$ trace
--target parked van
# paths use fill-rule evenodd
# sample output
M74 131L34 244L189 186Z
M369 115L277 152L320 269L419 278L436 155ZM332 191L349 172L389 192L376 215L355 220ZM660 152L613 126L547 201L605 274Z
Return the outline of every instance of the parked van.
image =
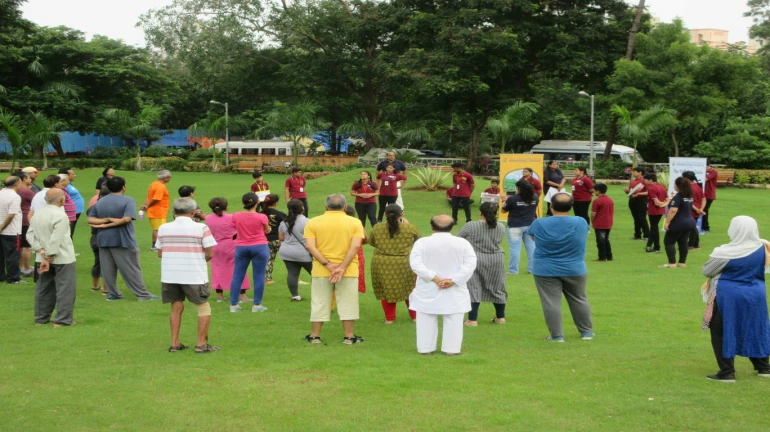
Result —
M246 140L248 141L230 141L229 145L230 149L230 154L234 156L255 156L259 155L288 156L292 155L293 141L276 140L256 141ZM224 152L226 148L226 142L220 142L214 146L217 151ZM305 150L304 146L300 145L299 150L300 155L304 154Z
M588 161L590 157L590 141L549 140L544 140L533 147L530 153L535 154L543 154L545 161L551 160L564 161ZM634 164L634 149L623 145L613 144L611 152L611 158L615 159L619 159L629 164ZM607 143L594 141L594 159L601 158L604 152ZM642 156L638 153L636 162L639 165L644 163Z

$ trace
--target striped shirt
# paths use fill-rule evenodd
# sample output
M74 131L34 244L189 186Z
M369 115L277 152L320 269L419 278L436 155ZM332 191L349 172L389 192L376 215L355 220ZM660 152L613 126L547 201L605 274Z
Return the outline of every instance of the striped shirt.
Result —
M15 215L11 220L11 221L0 234L8 236L15 236L21 234L22 228L21 198L14 189L6 187L0 190L0 224L11 214Z
M217 245L207 225L196 223L189 217L179 216L173 222L164 224L159 228L157 241L155 247L161 249L162 253L161 268L161 282L166 283L200 285L208 282L208 270L205 257L205 249Z
M77 220L77 211L75 203L66 189L62 189L65 194L65 200L64 209L69 221L72 222Z

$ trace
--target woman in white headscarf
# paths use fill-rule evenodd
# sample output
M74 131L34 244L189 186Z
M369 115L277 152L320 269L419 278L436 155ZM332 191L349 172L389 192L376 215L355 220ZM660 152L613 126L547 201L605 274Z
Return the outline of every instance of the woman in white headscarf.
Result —
M735 382L734 356L739 355L749 358L760 377L770 378L770 364L767 359L770 354L770 319L768 315L765 281L765 274L770 263L770 246L767 241L760 239L756 220L747 216L738 216L732 219L728 232L731 242L716 248L703 268L703 274L711 279L709 287L703 298L708 304L704 318L703 329L710 328L712 345L720 371L706 378L723 382Z

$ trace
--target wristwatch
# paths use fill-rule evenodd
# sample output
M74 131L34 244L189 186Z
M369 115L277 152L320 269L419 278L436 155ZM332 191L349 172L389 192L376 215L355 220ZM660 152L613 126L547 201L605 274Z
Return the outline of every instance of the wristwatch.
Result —
M329 262L328 260L327 262L323 263L321 263L323 267L324 265L324 267L328 266Z

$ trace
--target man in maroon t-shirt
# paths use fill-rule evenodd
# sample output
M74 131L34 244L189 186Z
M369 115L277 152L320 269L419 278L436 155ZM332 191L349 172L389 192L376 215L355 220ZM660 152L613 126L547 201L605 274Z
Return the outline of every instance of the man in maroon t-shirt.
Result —
M461 205L464 209L466 217L466 223L471 221L470 203L470 199L475 185L473 176L469 173L465 171L461 163L454 163L452 167L454 171L453 178L452 205L452 216L456 224L457 222L458 211Z
M607 185L600 183L596 183L593 188L596 199L592 202L591 215L592 224L595 230L598 253L598 262L613 261L610 239L609 239L614 220L614 201L606 195L607 189Z
M657 183L657 174L644 174L645 183L648 195L648 201L647 212L649 219L649 235L646 248L646 252L651 253L660 253L660 232L659 223L666 211L666 206L668 202L668 192L666 188Z
M707 162L707 167L704 193L706 200L706 204L703 210L705 214L702 217L702 230L704 234L710 232L709 217L709 211L712 203L716 198L716 189L718 177L718 172L714 168L710 166L710 162Z
M302 175L302 168L296 167L292 169L292 174L285 182L285 194L286 202L292 199L296 199L302 201L304 205L304 214L307 218L308 216L309 209L307 201L307 195L305 190L306 184L306 180Z

